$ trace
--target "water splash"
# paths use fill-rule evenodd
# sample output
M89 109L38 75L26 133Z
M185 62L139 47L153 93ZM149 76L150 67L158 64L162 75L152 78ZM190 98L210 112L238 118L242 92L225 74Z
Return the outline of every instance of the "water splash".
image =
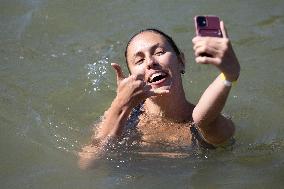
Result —
M81 145L77 139L78 137L79 129L74 127L68 123L64 122L59 122L54 120L53 118L49 117L48 119L48 123L47 127L49 132L49 139L53 144L56 149L66 152L73 152L77 151Z
M114 48L116 47L112 44L109 46L96 51L96 53L100 55L98 59L92 63L86 65L86 69L88 70L87 75L88 78L91 82L92 87L95 92L101 90L103 86L107 88L110 88L110 86L113 82L110 76L107 75L110 67L110 63L109 59L113 57L117 56L116 50ZM121 43L116 42L115 44L119 45Z
M93 88L94 91L98 91L100 90L100 86L104 79L107 72L107 65L109 64L108 57L102 57L101 59L91 64L88 64L87 67L88 71L87 75L89 80L91 81Z

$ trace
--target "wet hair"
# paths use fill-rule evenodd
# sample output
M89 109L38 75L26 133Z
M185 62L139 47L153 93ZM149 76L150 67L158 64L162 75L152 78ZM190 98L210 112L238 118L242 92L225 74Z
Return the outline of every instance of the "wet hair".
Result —
M129 70L129 73L131 73L129 67L127 58L128 48L133 39L138 35L145 32L150 32L158 34L164 37L169 44L170 44L177 56L179 56L181 53L176 44L170 36L158 29L152 28L147 28L142 30L141 30L132 36L128 42L126 47L125 50L125 58L128 70Z

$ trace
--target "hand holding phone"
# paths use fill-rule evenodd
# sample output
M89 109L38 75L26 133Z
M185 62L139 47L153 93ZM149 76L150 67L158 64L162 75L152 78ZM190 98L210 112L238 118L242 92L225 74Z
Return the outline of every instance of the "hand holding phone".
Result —
M194 17L196 34L197 36L201 36L218 37L222 37L222 33L220 27L220 19L216 16L210 15L212 16L196 16Z
M204 16L198 15L200 16L195 16L194 19L195 26L196 36L209 37L221 37L223 36L222 33L220 26L220 21L219 17L213 15L209 16ZM207 53L201 53L200 56L212 57L212 55Z
M210 64L216 66L225 76L227 81L234 81L238 79L240 72L240 66L237 58L235 54L228 36L224 23L216 16L196 16L194 19L195 23L196 33L197 36L192 39L195 58L196 63L201 64Z

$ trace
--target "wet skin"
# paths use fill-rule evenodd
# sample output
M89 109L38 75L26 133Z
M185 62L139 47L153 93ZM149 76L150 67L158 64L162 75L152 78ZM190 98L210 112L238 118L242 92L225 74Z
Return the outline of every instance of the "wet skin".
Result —
M152 32L146 31L134 37L128 47L127 59L131 75L126 77L118 63L113 63L112 66L115 69L117 78L117 94L110 107L105 113L104 118L97 128L93 144L82 149L80 156L81 167L86 168L93 164L96 159L105 152L104 147L111 139L115 138L119 140L125 134L124 127L130 114L134 107L144 102L144 111L138 122L137 128L140 133L142 144L147 145L162 141L174 145L190 145L191 134L188 130L189 124L193 122L199 132L205 141L211 144L216 145L221 144L231 138L235 131L233 122L220 114L225 104L230 91L231 87L224 84L224 80L220 75L210 84L201 97L198 103L194 105L187 101L182 84L181 73L184 69L185 65L185 60L183 54L177 55L171 46L162 35ZM196 63L202 65L213 65L223 74L228 81L235 81L239 76L240 70L240 66L234 52L222 21L220 25L223 34L223 38L206 37L196 37L192 40ZM158 119L168 120L164 122L154 122ZM205 53L210 54L210 57L205 57L201 55Z

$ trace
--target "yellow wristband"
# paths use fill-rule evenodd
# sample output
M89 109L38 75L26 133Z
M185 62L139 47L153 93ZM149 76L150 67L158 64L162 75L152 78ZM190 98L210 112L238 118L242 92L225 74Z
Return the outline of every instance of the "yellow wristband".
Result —
M233 81L228 81L225 76L224 73L221 73L220 76L223 81L224 85L229 87L235 84L237 82L235 81L231 82Z

